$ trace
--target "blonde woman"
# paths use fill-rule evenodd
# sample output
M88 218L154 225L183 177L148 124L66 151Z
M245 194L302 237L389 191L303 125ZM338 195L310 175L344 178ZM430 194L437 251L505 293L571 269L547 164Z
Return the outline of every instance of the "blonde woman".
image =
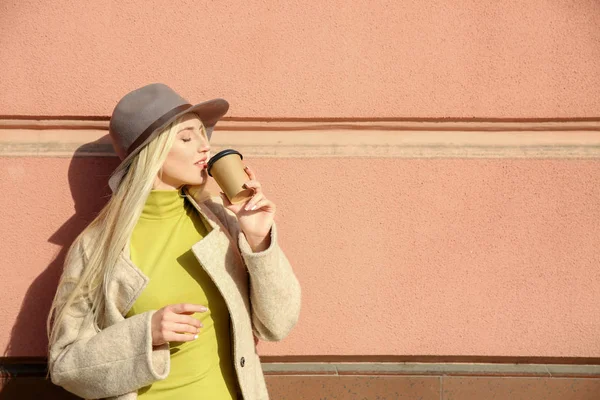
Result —
M267 198L250 168L246 185L255 195L245 203L233 205L224 197L209 197L204 189L208 178L206 164L210 156L210 138L215 124L228 111L228 103L220 98L193 106L165 84L150 84L127 94L116 106L110 121L110 135L115 149L122 161L109 180L113 195L107 204L71 246L48 320L49 344L49 372L54 383L83 398L100 398L157 400L176 399L267 399L268 395L259 359L255 349L255 339L274 341L283 339L297 323L300 306L300 287L288 261L278 245L277 232L273 219L277 207Z

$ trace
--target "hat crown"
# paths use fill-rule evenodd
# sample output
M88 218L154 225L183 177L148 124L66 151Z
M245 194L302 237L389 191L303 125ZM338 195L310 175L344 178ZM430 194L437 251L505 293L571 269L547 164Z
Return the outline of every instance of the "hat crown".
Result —
M169 112L178 107L188 104L190 103L165 84L155 83L137 89L124 96L116 105L111 117L109 125L109 132L115 151L120 158L123 159L134 149L129 149L135 141L155 122Z

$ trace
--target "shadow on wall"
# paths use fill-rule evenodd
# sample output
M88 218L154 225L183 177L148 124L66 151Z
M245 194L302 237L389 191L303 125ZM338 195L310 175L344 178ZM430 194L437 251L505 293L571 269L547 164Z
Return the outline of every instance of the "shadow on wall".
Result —
M85 144L77 149L70 163L68 173L69 184L76 211L47 241L60 246L60 251L51 263L32 283L26 293L10 337L8 345L3 355L9 359L26 355L46 355L47 349L46 320L63 267L65 256L72 242L94 218L110 198L110 190L108 186L108 178L120 160L115 157L96 157L89 154L106 145L107 141L105 137L95 142ZM75 398L48 382L44 382L43 377L20 377L18 373L12 377L4 377L0 374L0 400L10 399Z

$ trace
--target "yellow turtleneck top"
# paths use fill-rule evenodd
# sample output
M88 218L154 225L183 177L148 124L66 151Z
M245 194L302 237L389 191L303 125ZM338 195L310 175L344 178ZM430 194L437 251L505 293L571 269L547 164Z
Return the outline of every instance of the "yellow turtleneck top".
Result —
M201 240L207 233L207 227L194 207L176 190L152 190L146 202L141 216L133 231L130 248L132 261L149 279L149 283L137 299L126 317L178 303L190 303L203 305L209 308L207 312L194 314L203 324L197 339L190 342L170 342L171 362L169 377L138 390L138 398L142 400L218 399L235 399L235 375L231 351L229 324L229 314L223 299L217 288L196 259L191 250L192 245Z

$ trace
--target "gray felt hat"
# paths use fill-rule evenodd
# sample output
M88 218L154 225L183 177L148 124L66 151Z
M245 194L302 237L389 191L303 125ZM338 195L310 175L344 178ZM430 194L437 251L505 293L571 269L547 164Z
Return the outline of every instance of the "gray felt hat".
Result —
M132 159L164 128L181 116L187 113L196 113L205 127L209 140L216 124L228 111L229 105L227 101L221 98L206 101L196 105L191 104L165 84L154 83L135 90L124 96L117 104L112 114L109 125L109 134L116 153L122 161L112 174L109 180L109 185L112 191L116 191L127 171Z

